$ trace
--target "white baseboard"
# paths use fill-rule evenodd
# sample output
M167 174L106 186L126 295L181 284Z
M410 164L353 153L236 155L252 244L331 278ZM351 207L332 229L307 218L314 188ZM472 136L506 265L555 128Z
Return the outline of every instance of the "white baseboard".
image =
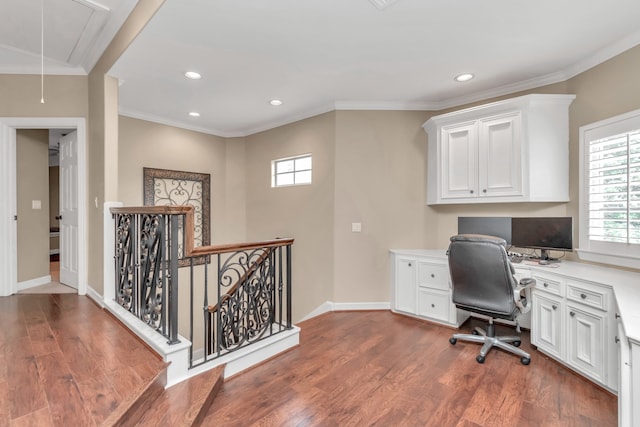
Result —
M95 302L99 307L104 308L105 306L103 297L94 289L90 286L87 286L87 291L86 296L87 296Z
M380 310L390 310L390 302L361 302L341 303L337 303L329 301L326 301L304 317L299 321L304 321L325 313L335 311L357 311Z
M17 283L17 292L21 291L35 287L47 284L51 282L51 277L52 276L49 275Z

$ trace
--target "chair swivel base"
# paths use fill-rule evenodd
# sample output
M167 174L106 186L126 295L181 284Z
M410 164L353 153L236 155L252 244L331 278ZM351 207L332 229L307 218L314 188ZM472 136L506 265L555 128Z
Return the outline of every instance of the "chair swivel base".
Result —
M479 327L475 327L472 334L454 334L448 341L454 346L458 340L481 343L483 344L479 354L476 358L477 363L484 363L486 356L492 347L497 347L521 357L520 361L524 365L529 365L531 359L530 354L519 348L521 341L519 336L495 336L495 328L493 324L489 324L488 332Z

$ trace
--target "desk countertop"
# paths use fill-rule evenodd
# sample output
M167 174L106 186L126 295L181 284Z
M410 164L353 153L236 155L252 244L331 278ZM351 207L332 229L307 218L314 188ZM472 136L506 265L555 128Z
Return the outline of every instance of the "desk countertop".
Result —
M575 279L607 286L613 289L618 309L627 338L640 345L640 273L572 261L564 261L558 264L552 264L545 266L524 262L513 265L520 270L524 269L543 274L551 274L563 276L570 279ZM391 253L398 255L427 257L446 262L446 250L442 249L392 249Z

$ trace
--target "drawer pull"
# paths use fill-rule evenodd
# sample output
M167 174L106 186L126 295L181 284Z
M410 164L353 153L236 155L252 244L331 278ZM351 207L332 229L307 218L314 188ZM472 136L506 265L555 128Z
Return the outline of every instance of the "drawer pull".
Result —
M552 305L552 309L555 310L557 309L557 305L553 304L555 305Z
M581 295L580 293L580 297L583 299L586 299L587 297L587 295L583 293Z
M574 317L575 315L575 311L574 313L573 311L569 313L571 317Z
M616 319L619 319L620 318L620 314L618 313L616 313L615 316Z
M548 283L544 282L543 285L545 288L549 286Z

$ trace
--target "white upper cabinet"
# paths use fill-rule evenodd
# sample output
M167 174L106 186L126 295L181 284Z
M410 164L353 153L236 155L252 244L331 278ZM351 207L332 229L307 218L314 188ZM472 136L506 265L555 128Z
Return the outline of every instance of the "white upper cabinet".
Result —
M568 187L569 160L568 155L568 108L575 95L551 95L533 94L432 117L423 126L428 135L427 186L427 204L512 202L560 202L569 200Z

